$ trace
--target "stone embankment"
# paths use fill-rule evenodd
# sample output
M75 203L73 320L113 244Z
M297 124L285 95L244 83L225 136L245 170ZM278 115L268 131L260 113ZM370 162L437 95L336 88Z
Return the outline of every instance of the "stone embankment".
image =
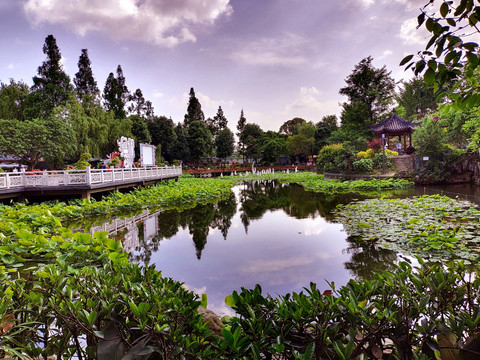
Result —
M478 185L480 185L480 164L479 157L475 154L465 154L460 160L455 163L452 172L451 182L456 183L464 183L473 182Z

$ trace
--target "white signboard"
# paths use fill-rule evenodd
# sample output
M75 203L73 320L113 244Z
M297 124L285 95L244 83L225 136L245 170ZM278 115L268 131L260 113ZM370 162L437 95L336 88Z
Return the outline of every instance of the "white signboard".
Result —
M154 145L144 144L140 143L140 157L141 165L144 166L151 166L155 165L155 152L156 148Z

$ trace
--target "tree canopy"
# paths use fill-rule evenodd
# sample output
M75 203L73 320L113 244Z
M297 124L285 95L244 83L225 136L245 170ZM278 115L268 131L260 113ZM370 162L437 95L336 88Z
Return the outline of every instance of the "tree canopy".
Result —
M73 89L69 76L64 71L61 61L62 57L55 38L53 35L48 35L43 46L43 52L46 56L46 60L39 66L37 71L38 75L33 78L33 83L29 110L28 108L29 118L40 117L46 118L51 114L54 108L60 105L64 105L68 101Z
M355 67L351 74L347 77L345 81L347 85L340 89L339 93L348 97L350 106L355 106L357 104L362 104L369 118L363 120L367 125L377 123L388 110L394 100L395 82L391 76L391 72L388 72L385 66L379 69L375 68L372 63L374 59L370 56L360 61Z

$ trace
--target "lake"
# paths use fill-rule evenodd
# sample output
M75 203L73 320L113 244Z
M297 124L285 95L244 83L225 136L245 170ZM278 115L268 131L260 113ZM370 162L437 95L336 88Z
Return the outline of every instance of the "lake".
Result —
M196 293L208 295L208 308L220 315L233 315L233 310L224 304L224 297L241 288L252 288L259 283L264 292L273 296L300 291L314 281L321 290L330 289L330 282L338 288L353 278L359 280L370 278L376 272L389 269L398 261L405 258L390 250L379 248L373 244L359 244L349 240L341 224L334 223L331 211L339 204L344 204L363 197L357 194L324 194L304 191L300 185L263 181L246 183L234 188L229 198L215 203L200 205L182 212L170 210L151 214L147 211L127 218L122 218L92 227L90 231L107 230L124 243L124 248L131 253L131 258L133 262L152 264L166 276L185 283L188 288ZM395 194L401 196L408 196L432 193L459 194L460 189L430 188L414 188Z

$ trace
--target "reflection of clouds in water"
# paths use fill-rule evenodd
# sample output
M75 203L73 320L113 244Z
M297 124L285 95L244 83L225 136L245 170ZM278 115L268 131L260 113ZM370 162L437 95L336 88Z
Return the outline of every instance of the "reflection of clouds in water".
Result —
M323 218L319 217L315 219L310 218L304 219L302 220L301 225L303 226L303 230L302 233L306 236L316 235L320 235L326 228L327 225L325 220Z
M239 270L240 272L245 273L264 273L282 271L291 267L304 266L312 263L314 259L309 257L295 257L297 258L292 258L269 260L263 260L260 262L251 262L244 265Z

